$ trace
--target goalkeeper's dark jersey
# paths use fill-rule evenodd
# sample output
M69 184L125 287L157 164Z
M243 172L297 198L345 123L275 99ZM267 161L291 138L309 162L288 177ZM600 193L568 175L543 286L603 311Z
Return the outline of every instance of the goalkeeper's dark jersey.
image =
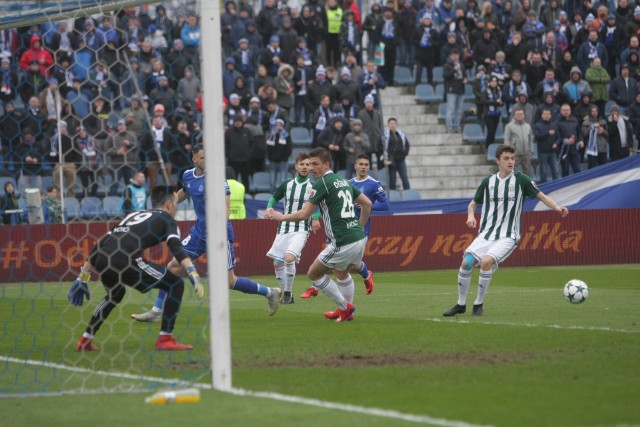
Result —
M109 257L113 260L114 256L128 259L140 257L145 249L152 247L166 241L169 248L179 262L188 257L182 245L178 228L175 219L165 211L157 209L139 211L131 213L121 220L119 224L114 227L98 242L93 251Z

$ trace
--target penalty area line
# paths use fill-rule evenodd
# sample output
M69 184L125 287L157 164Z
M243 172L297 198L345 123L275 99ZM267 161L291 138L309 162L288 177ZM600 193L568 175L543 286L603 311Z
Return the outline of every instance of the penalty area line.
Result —
M555 324L539 324L527 323L505 322L476 321L461 319L451 319L451 320L436 318L425 318L424 321L438 323L457 324L476 324L500 326L535 328L543 328L563 330L597 331L604 332L609 332L635 334L640 333L640 330L636 331L635 330L621 329L606 327L601 327L595 326L591 327L587 326L567 326Z
M286 395L274 392L254 391L244 389L233 388L226 390L216 390L241 397L251 397L275 400L334 410L392 419L422 424L429 424L444 427L492 427L485 425L474 424L466 422L433 417L426 415L409 414L387 409L364 407L355 405L326 401L298 396ZM211 384L190 382L180 380L141 375L136 375L119 372L97 371L85 368L71 366L58 363L18 358L0 355L1 362L55 369L76 373L98 375L108 377L179 386L187 386L205 389L212 389ZM45 395L56 396L68 393L37 393L32 393L5 395L0 397L41 397ZM113 392L128 392L124 390L118 391ZM139 391L151 391L147 389ZM94 394L101 394L99 391Z
M263 398L329 409L333 409L348 412L393 419L415 423L430 424L445 427L491 427L491 426L475 424L465 422L432 417L427 415L408 414L392 410L381 409L319 400L315 399L296 396L285 395L273 392L260 392L234 388L224 391L236 395Z

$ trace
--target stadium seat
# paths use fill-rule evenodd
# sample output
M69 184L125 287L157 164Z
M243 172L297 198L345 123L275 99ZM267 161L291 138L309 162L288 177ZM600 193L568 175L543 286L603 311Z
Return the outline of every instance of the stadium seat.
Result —
M446 120L446 113L447 105L445 102L441 102L438 107L438 111L437 116L439 120L444 121Z
M421 194L418 190L412 189L407 189L409 190L404 190L401 194L401 196L403 201L410 201L421 200L422 198Z
M423 83L416 86L416 90L415 94L416 100L419 103L435 104L443 101L443 95L437 96L436 92L432 86L428 84ZM443 85L438 85L437 88L442 86Z
M250 188L250 192L256 193L261 192L270 192L271 190L270 176L269 172L255 172L252 177Z
M443 67L441 66L437 66L433 68L433 80L435 84L442 84L444 83L443 72Z
M103 211L106 217L109 218L119 217L123 215L123 212L121 207L123 198L116 196L105 196L102 202L103 207Z
M504 124L500 122L496 130L495 137L495 142L499 143L503 143L504 141Z
M102 201L97 197L88 196L83 198L80 202L79 207L79 214L80 218L85 219L90 219L95 220L102 219L103 215L102 205Z
M389 190L388 195L388 200L391 202L398 202L402 201L402 198L399 191L395 190Z
M487 151L487 161L492 162L490 163L495 163L496 159L496 152L497 148L502 144L497 143L493 143L488 146Z
M465 102L467 103L463 103L463 115L462 122L465 123L475 123L477 120L477 107L475 103L469 102Z
M475 101L475 95L473 91L473 88L471 84L466 84L464 93L463 98L463 102L471 102Z
M476 123L469 123L465 125L463 131L463 141L477 144L484 143L486 139L486 131L482 129L480 125Z
M44 192L45 191L50 187L54 185L54 181L52 176L48 175L44 175L46 176L42 176L41 181L41 188Z
M65 217L69 220L74 220L79 218L80 205L77 199L73 197L64 197L64 211Z
M254 198L251 194L247 193L245 193L245 200L253 200Z
M386 168L382 168L384 169L379 169L377 173L378 175L378 180L386 190L387 186L388 188L389 180L388 169Z
M407 67L395 65L394 75L395 83L398 85L410 85L414 83L414 79L411 70Z
M254 197L255 200L264 201L269 201L272 195L271 193L263 192L259 192L261 193L256 193Z
M308 129L303 127L295 127L291 129L291 140L294 147L310 147L312 143L312 139Z

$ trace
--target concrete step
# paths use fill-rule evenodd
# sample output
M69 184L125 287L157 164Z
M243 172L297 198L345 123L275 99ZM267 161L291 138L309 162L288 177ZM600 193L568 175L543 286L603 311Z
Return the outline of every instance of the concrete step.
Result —
M465 190L471 189L475 190L479 185L481 181L481 178L475 177L460 177L454 178L450 177L430 178L416 178L410 176L410 182L412 186L417 189L422 190L467 189Z
M455 155L423 156L413 156L409 155L406 160L407 166L420 166L424 167L453 165L474 166L480 166L488 164L485 157L474 155L469 155L459 156Z
M424 129L423 133L418 133L414 132L407 134L410 142L411 146L436 146L440 145L453 146L466 146L479 147L477 144L470 144L462 141L462 139L459 134L448 134L444 133L444 124L441 128L434 125L429 125L429 127Z
M410 124L404 125L399 117L398 122L398 128L408 135L413 135L434 137L437 136L445 137L449 142L462 141L462 134L445 134L446 128L443 124L438 124L434 122L430 124ZM412 141L410 137L410 144ZM434 135L439 134L441 135Z
M494 166L488 164L480 165L455 166L451 165L441 166L419 166L407 167L410 172L410 176L418 178L444 177L463 176L475 177L480 179L493 173ZM479 181L475 184L479 185Z
M451 189L429 190L420 190L423 198L428 199L438 199L461 198L466 198L470 199L474 197L475 189ZM412 188L413 188L414 184L415 183L411 182Z
M437 145L428 145L412 145L410 151L411 156L429 156L452 155L450 154L459 155L484 155L481 147L473 145L447 145L443 144Z
M404 128L408 126L438 126L438 132L444 133L446 129L445 125L441 124L430 115L424 114L414 114L409 111L401 114L386 114L386 111L383 117L383 121L386 126L387 120L392 117L397 119L398 124L398 128L404 132Z
M401 120L407 115L427 115L428 112L424 105L416 104L411 105L402 105L384 106L382 112L384 117L395 117ZM431 119L433 123L437 122Z
M409 90L407 88L399 86L389 87L389 86L382 90L381 94L383 105L391 105L395 104L395 100L397 97L410 94Z

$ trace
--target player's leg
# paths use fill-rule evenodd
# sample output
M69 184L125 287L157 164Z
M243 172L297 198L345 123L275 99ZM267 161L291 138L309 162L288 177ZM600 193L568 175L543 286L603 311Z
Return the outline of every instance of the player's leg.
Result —
M443 313L443 315L448 317L464 313L466 310L466 301L471 279L471 271L476 262L476 255L474 255L476 250L472 244L463 255L463 259L458 272L458 300L457 304Z
M76 351L100 351L93 344L93 340L96 334L115 306L122 301L125 294L125 287L119 284L119 273L113 270L109 269L103 272L100 276L107 293L103 299L98 304L81 338L75 347Z
M307 274L312 281L315 288L321 291L331 299L338 305L338 308L343 310L347 308L348 303L340 291L336 283L332 279L327 276L327 273L331 272L332 268L320 262L320 258L326 249L316 258L310 267Z
M517 245L516 240L509 238L503 238L492 243L486 254L482 258L480 264L480 275L478 285L478 292L473 309L472 314L480 317L483 313L483 301L492 279L493 274L497 269L500 263L504 261L516 249Z
M365 262L363 260L357 269L356 269L361 276L364 280L365 287L366 291L366 295L370 295L373 291L375 286L373 279L373 274L368 268Z
M268 257L273 259L273 264L275 276L280 288L284 290L285 288L285 260L286 244L287 234L277 234L271 247L267 253Z
M301 254L309 236L309 232L296 232L289 234L287 245L284 257L285 276L284 277L284 296L282 302L286 304L294 303L293 293L293 287L296 275L296 264L299 262Z
M146 312L138 314L132 314L131 317L135 320L142 322L159 322L162 317L162 313L167 295L166 291L160 288L152 309ZM193 261L206 253L206 241L192 234L191 234L185 238L182 243L185 251ZM167 269L174 274L178 276L182 274L183 268L174 256L167 266Z
M236 276L234 270L236 262L235 253L232 241L228 241L227 249L228 265L228 274L229 288L241 292L248 294L257 294L265 296L268 300L269 308L268 314L271 316L275 314L278 308L278 301L282 292L279 288L270 288L253 281L247 278Z
M184 282L183 278L169 271L165 270L164 276L152 286L166 292L166 298L162 315L162 320L160 333L155 345L156 350L167 350L171 351L182 350L189 350L193 348L191 345L183 344L176 341L172 334L181 304L184 291ZM163 267L154 266L158 271Z

